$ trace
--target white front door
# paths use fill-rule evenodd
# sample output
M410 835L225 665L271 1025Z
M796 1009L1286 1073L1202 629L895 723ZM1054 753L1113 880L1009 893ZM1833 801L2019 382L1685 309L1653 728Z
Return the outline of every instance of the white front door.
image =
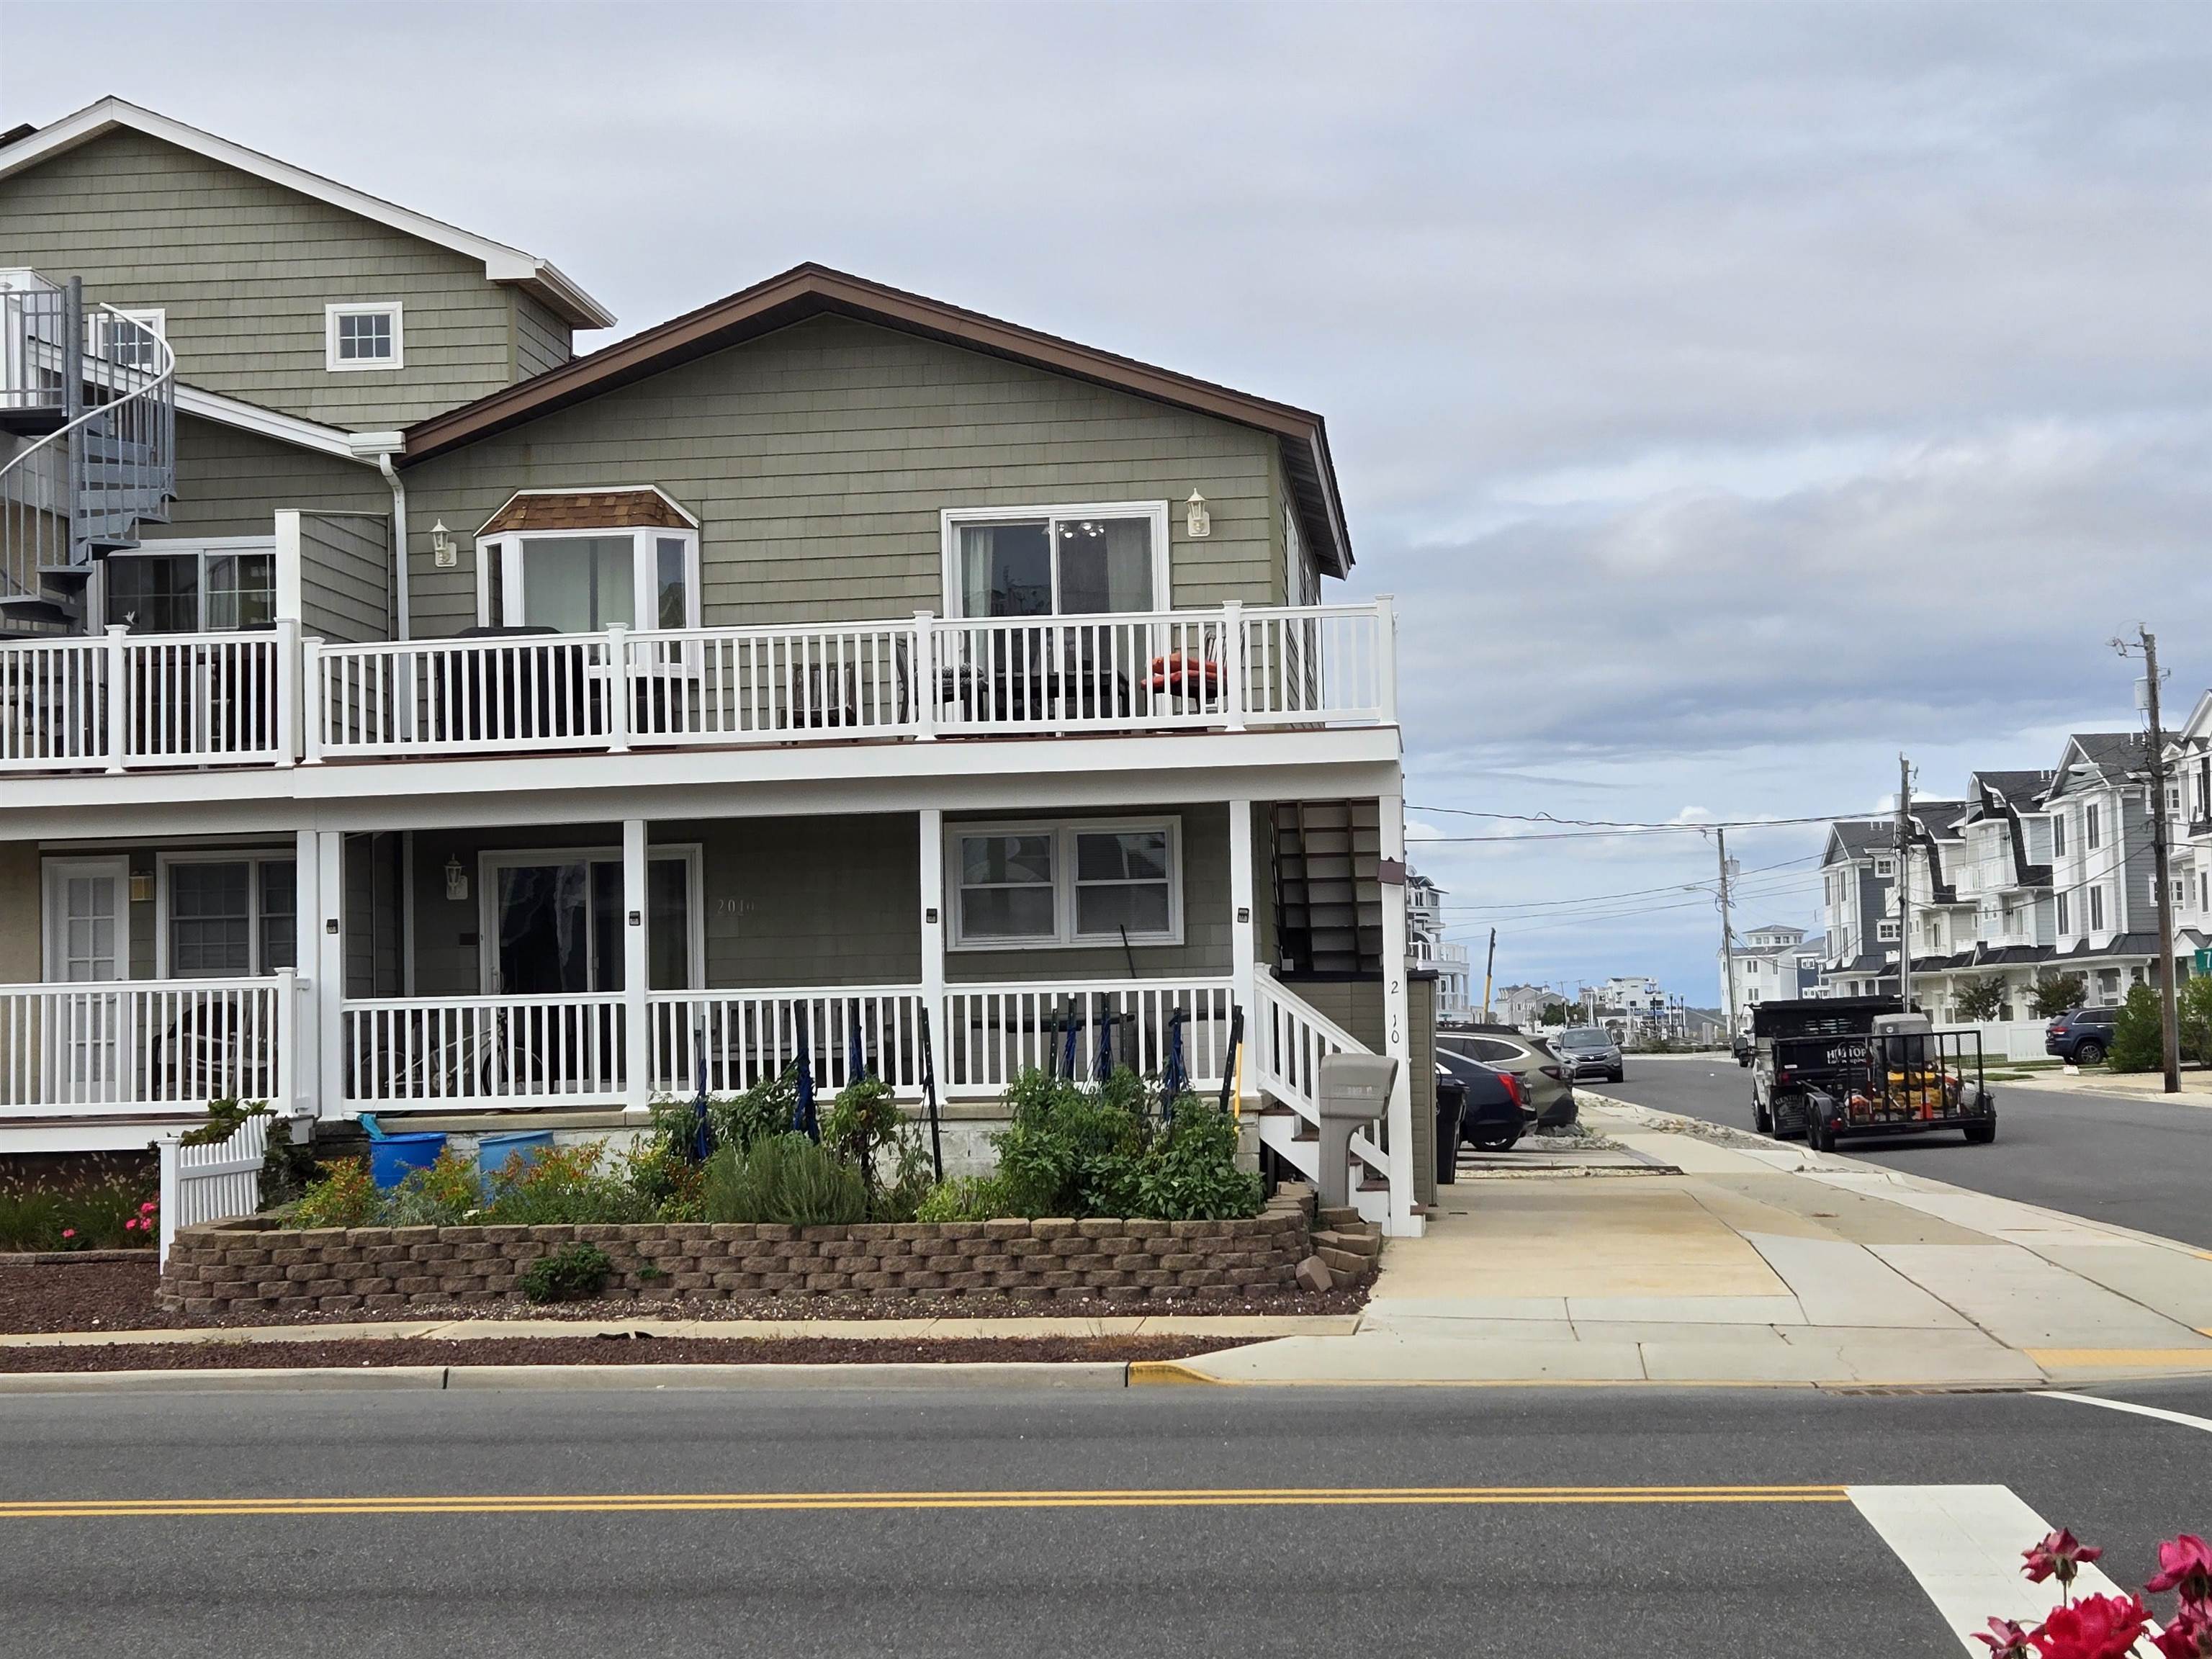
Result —
M123 858L48 859L44 865L44 975L47 983L88 986L128 979L128 861ZM129 1090L118 1069L131 1049L124 1027L129 1012L127 994L87 991L51 1001L43 1045L46 1089L53 1104L97 1104L122 1100Z

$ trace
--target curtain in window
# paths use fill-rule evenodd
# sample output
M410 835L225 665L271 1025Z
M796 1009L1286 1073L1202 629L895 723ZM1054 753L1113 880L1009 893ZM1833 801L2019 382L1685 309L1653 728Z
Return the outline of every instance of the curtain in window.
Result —
M1052 613L1052 545L1047 525L1033 524L962 527L961 533L962 615L970 617L1047 616Z
M1068 615L1139 612L1153 609L1149 520L1060 520L1055 526L1060 563L1060 612Z

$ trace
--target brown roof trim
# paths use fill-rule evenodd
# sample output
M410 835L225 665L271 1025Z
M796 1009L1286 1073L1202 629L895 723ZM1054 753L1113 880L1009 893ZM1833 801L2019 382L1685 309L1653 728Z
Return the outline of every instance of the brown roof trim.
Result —
M697 520L657 486L518 490L474 533L480 538L514 532L546 531L582 531L645 527L696 530Z
M694 359L822 313L841 314L928 336L1272 433L1279 438L1309 543L1341 576L1353 557L1322 416L809 263L662 325L410 428L401 465L410 465Z

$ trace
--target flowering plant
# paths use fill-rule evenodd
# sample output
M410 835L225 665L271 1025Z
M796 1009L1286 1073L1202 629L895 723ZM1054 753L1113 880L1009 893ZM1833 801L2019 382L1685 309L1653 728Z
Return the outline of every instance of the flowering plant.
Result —
M2138 1645L2153 1624L2153 1610L2140 1596L2097 1594L2075 1598L2072 1589L2081 1568L2100 1559L2103 1551L2082 1544L2063 1527L2023 1552L2023 1576L2033 1583L2055 1579L2061 1586L2062 1603L2033 1630L2024 1630L2017 1622L1992 1618L1987 1632L1975 1637L1990 1649L1991 1659L2140 1659ZM2160 1571L2145 1583L2148 1594L2176 1593L2179 1603L2172 1617L2149 1641L2161 1659L2212 1659L2212 1547L2200 1536L2185 1534L2158 1545Z

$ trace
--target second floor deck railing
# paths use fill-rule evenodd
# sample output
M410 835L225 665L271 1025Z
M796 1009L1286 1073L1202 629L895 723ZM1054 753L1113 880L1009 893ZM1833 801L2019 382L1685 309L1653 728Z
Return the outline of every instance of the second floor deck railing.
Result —
M520 632L404 641L334 644L298 638L294 623L260 632L0 638L0 774L542 752L623 752L638 749L1353 726L1395 723L1391 608L1381 601L1350 605L1210 609L1080 617L944 619L924 614L897 621L566 634Z

